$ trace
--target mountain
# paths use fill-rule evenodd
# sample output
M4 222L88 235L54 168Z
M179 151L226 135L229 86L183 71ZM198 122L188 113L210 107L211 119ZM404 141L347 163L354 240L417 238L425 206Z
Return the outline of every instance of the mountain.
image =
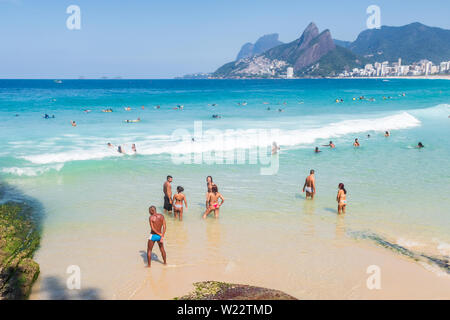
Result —
M334 39L334 42L336 46L345 47L343 48L347 48L353 43L350 41L346 41Z
M368 61L364 58L357 55L353 53L349 50L343 47L337 45L335 49L330 51L315 63L297 72L297 76L304 77L304 76L311 77L332 77L337 76L344 70L348 72L355 68L363 68Z
M278 40L279 36L277 33L271 34L265 35L261 37L253 44L249 42L243 45L240 51L237 56L236 61L249 57L252 57L259 54L263 53L263 52L284 43Z
M417 22L399 27L383 26L379 29L369 29L361 32L355 41L348 47L353 53L365 56L371 61L386 61L393 62L401 58L405 64L410 64L425 59L432 61L437 64L443 61L450 60L450 30L427 26Z
M357 57L346 49L341 47L337 48L328 29L320 33L318 28L314 23L310 23L299 38L289 43L279 45L267 50L260 54L235 61L225 64L213 73L213 77L225 78L272 77L281 77L286 74L287 68L292 67L296 75L300 74L304 75L306 70L313 65L320 62L320 60L332 51L336 51L333 56L339 62L338 66L351 66L356 65ZM331 64L329 60L322 60L327 67L321 68L317 66L314 70L314 75L327 76L328 74L321 74L330 68Z

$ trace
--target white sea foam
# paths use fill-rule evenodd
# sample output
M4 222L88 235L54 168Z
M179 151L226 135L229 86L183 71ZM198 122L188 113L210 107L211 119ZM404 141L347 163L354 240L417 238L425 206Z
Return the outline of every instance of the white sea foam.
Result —
M59 171L63 168L64 164L60 163L62 164L51 165L53 166L35 167L13 167L3 168L2 171L4 173L20 176L37 176L42 174L53 170L58 171Z
M299 148L321 139L335 138L347 135L373 131L379 131L405 129L419 126L421 121L405 111L397 114L383 117L347 120L328 124L316 125L308 122L307 127L301 129L265 131L267 135L262 138L260 129L232 129L214 133L205 129L202 137L192 142L190 137L175 139L168 135L158 135L150 136L146 134L138 134L128 135L121 138L112 139L112 143L121 144L127 153L131 153L131 144L136 143L139 154L147 155L179 153L196 153L212 151L228 151L238 149L248 149L259 146L266 147L274 141L286 149ZM24 159L36 164L64 163L70 161L97 160L114 156L123 156L114 149L109 149L105 146L98 146L83 139L71 139L72 149L61 152L44 153L20 156ZM90 140L103 141L104 138L90 137ZM194 134L193 128L189 133L193 138ZM86 148L83 146L91 146Z
M437 249L442 255L446 256L450 256L450 244L442 241L436 238L433 238L432 241L437 244Z
M409 239L404 238L401 238L397 239L396 243L401 246L407 248L411 248L420 247L424 246L424 245L416 241Z

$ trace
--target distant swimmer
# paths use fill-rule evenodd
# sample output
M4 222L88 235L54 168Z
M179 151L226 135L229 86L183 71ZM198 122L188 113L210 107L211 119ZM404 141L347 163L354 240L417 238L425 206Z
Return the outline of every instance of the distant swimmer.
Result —
M272 143L272 155L277 154L280 149L280 148L275 141Z
M141 109L144 110L145 108L145 106L141 106Z
M117 152L122 154L126 154L125 153L123 149L122 146L119 145L117 149Z
M148 268L152 267L151 266L151 255L153 247L155 242L158 242L159 248L160 249L164 264L166 264L166 254L163 243L165 234L167 230L165 218L162 214L157 213L155 206L151 206L149 209L150 216L149 221L151 231L148 240L147 248L147 252Z
M132 108L128 107L123 108L126 110L124 111L131 111L131 109Z
M315 153L320 153L321 152L318 147L315 147Z
M185 189L181 186L177 186L177 194L174 195L172 199L174 213L174 217L177 218L178 215L179 217L180 222L182 220L183 212L183 201L187 210L187 208L188 208L186 196L182 193Z
M335 148L335 146L333 142L331 141L329 141L329 144L325 145L321 145L323 146L333 148Z
M76 122L72 120L71 123L72 126L75 127L77 126Z
M160 105L156 105L158 106L155 106L155 109L160 109Z
M369 134L368 133L367 138L370 138L372 136Z
M135 153L137 153L136 145L133 143L131 149L132 147L132 151Z
M82 110L86 113L88 113L92 111L89 109L84 109L86 110Z
M357 138L356 138L353 144L354 147L360 147L360 144Z
M213 114L215 115L212 115L212 118L216 119L220 119L221 117L221 116L217 114Z
M216 184L212 185L211 193L209 193L207 201L208 205L208 207L203 216L203 219L207 219L205 218L212 212L210 211L214 211L215 218L219 218L219 209L224 202L223 196L218 192L218 188ZM221 203L219 203L219 198L221 201Z
M306 200L309 196L311 199L312 200L313 199L316 192L315 177L315 171L311 169L310 171L310 175L305 179L305 182L302 191L305 192L306 192Z
M416 147L416 148L420 148L418 149L423 148L424 148L424 146L420 141Z
M383 136L388 137L390 136L390 135L389 131L385 131L385 135Z
M102 112L106 113L110 113L114 111L110 108L106 109L103 109Z
M284 112L284 109L280 109L282 108L278 109L278 112Z
M113 147L113 146L111 143L107 143L108 148L109 147Z
M339 183L338 188L337 198L336 199L338 203L338 214L345 213L346 205L347 205L346 194L347 193L343 183Z
M136 123L141 121L140 117L136 118L138 119L132 120L124 120L124 122L129 123Z
M167 213L172 214L172 194L171 183L173 180L172 176L168 175L164 184L163 183L164 202L164 213Z

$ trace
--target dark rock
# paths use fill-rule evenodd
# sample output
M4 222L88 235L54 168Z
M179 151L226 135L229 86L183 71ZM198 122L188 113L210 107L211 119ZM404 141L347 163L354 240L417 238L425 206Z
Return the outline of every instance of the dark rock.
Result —
M31 218L31 209L18 204L10 203L0 205L0 300L3 299L9 300L14 299L26 299L30 293L33 284L39 274L39 265L32 260L33 254L39 245L40 237L35 223Z
M195 290L187 295L174 299L181 300L297 300L296 298L280 291L276 290L253 286L212 281L193 283Z

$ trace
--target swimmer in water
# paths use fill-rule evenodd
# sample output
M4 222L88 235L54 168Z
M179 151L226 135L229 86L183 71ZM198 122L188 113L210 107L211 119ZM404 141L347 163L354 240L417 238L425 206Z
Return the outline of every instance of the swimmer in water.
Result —
M152 267L151 266L151 255L153 247L155 242L158 242L159 247L165 265L166 263L166 254L163 243L165 234L167 229L165 219L163 215L157 212L155 206L151 206L149 209L149 215L150 213L149 222L151 231L148 240L147 248L147 252L148 268Z
M309 196L311 199L312 200L313 199L316 192L315 179L315 171L311 169L310 171L310 175L305 179L305 182L302 191L305 192L306 192L306 200Z
M323 146L333 148L335 148L335 146L333 142L331 141L329 141L329 144L325 145L321 145Z
M315 149L315 153L320 153L321 152L317 146Z
M370 138L371 137L369 133L367 136L367 138Z
M77 126L76 122L72 120L71 123L72 126L75 127Z
M126 154L125 153L123 149L122 146L119 145L117 149L117 152L122 154Z
M338 214L341 214L341 212L345 214L346 204L347 206L346 193L347 193L343 183L339 183L338 187L338 191L337 195L336 200L338 203Z
M172 199L174 215L176 219L178 215L180 221L182 220L183 212L183 201L187 209L188 208L186 196L182 193L184 190L184 188L178 185L177 190L177 194L174 195Z
M212 185L211 192L208 196L207 202L209 206L205 212L203 216L203 219L207 219L205 218L212 212L210 211L214 211L215 218L219 218L219 209L224 202L224 198L223 197L218 191L217 185L213 184L215 185ZM222 201L219 205L219 199L223 200Z
M356 138L353 144L354 147L360 147L360 144L357 138Z
M133 143L132 146L132 151L135 153L137 153L136 145Z
M383 136L388 137L390 136L390 135L389 131L385 131L385 135Z
M418 149L423 148L424 148L424 146L420 141L416 147L416 148L420 148Z
M113 146L111 143L107 143L108 148L109 147L113 147Z

